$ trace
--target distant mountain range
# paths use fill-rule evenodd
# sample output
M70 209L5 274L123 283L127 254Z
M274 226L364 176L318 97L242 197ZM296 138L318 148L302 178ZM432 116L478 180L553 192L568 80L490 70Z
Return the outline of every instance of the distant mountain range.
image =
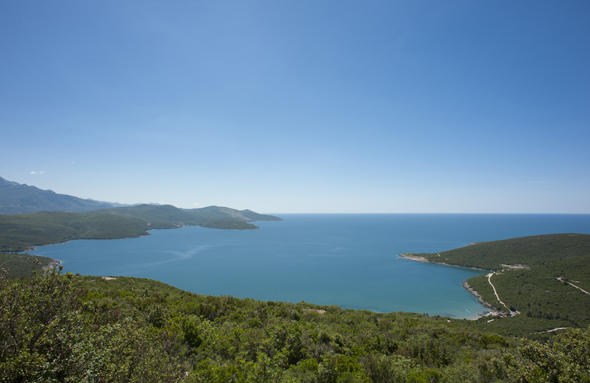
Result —
M85 215L102 215L106 214L115 216L139 219L145 222L147 230L156 228L161 229L172 228L184 226L200 226L213 228L232 229L254 229L258 227L249 222L255 221L277 221L282 220L278 217L267 215L259 214L249 210L238 210L226 207L212 206L194 209L183 209L175 207L171 205L162 205L143 204L139 205L104 209L89 212Z
M109 213L145 219L155 226L161 226L165 220L166 225L179 225L202 224L204 220L211 221L239 221L244 222L270 220L280 220L280 218L256 213L250 210L238 210L226 207L214 206L192 209L181 209L170 205L148 204L126 205L89 199L84 199L69 195L56 193L50 190L43 190L36 187L9 181L0 176L0 214L15 214L58 211L65 212L85 212L99 210L103 213ZM196 218L198 217L198 223L194 223Z
M97 201L89 199L83 199L68 195L56 193L50 190L43 190L36 187L9 181L0 176L0 214L15 214L36 212L43 211L57 211L80 212L114 207L122 205L112 203Z

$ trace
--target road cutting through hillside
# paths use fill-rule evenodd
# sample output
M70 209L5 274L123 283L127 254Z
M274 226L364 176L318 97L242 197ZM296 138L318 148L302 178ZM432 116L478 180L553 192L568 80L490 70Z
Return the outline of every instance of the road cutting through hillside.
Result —
M589 292L574 284L570 282L563 279L561 276L556 278L558 281L566 283L579 290L585 294L590 295L590 292Z
M497 273L493 272L486 275L488 280L488 282L492 288L496 298L499 303L505 307L508 312L509 312L511 317L513 317L521 313L517 311L512 311L501 299L496 289L491 280L492 276Z

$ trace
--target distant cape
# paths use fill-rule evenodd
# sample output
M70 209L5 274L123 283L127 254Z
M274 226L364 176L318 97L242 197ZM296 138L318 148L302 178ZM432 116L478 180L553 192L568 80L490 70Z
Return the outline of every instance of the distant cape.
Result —
M22 251L37 245L56 243L74 239L109 239L134 237L148 234L150 229L167 229L188 226L199 226L211 228L241 230L258 228L252 221L281 221L279 217L261 214L248 210L239 210L226 207L214 206L192 209L182 209L171 205L143 204L122 206L122 205L79 198L8 181L0 177L0 250L13 252Z

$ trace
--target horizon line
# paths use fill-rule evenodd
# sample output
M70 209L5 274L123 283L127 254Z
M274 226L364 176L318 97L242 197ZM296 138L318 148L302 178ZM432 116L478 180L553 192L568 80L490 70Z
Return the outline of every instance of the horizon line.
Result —
M590 212L575 213L567 212L493 212L273 212L271 213L258 213L262 214L276 215L281 214L289 214L294 215L298 214L305 215L311 215L315 214L320 215L590 215Z

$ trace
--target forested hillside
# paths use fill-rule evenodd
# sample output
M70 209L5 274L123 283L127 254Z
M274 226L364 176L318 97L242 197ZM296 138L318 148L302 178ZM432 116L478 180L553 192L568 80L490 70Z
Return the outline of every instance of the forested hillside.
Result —
M131 278L104 279L100 277L65 276L55 273L48 276L25 279L0 279L0 382L108 381L113 382L424 382L581 382L590 380L589 365L590 329L567 330L544 343L522 338L506 337L473 327L468 321L401 313L381 314L299 303L295 304L194 295L154 281Z
M77 239L111 239L132 237L147 235L149 229L163 229L176 228L187 225L195 225L204 227L224 229L254 229L258 227L250 222L257 220L281 220L277 217L259 214L246 210L238 210L221 207L211 207L199 209L180 209L170 205L144 205L106 209L82 213L58 212L43 212L27 214L9 215L0 215L0 251L9 252L23 251L33 246L56 243Z
M487 324L487 318L480 320L487 328L512 334L516 333L526 335L532 332L565 327L584 327L590 325L590 265L590 234L550 234L479 243L448 251L431 254L414 254L430 262L490 269L493 274L478 276L470 279L466 282L481 295L484 301L492 305L500 312L513 313L511 318L498 318ZM492 285L494 286L501 302L496 297Z
M0 251L23 251L33 246L56 243L77 239L108 239L134 237L147 234L148 226L146 222L140 219L132 217L100 213L41 212L28 214L10 215L0 215Z

